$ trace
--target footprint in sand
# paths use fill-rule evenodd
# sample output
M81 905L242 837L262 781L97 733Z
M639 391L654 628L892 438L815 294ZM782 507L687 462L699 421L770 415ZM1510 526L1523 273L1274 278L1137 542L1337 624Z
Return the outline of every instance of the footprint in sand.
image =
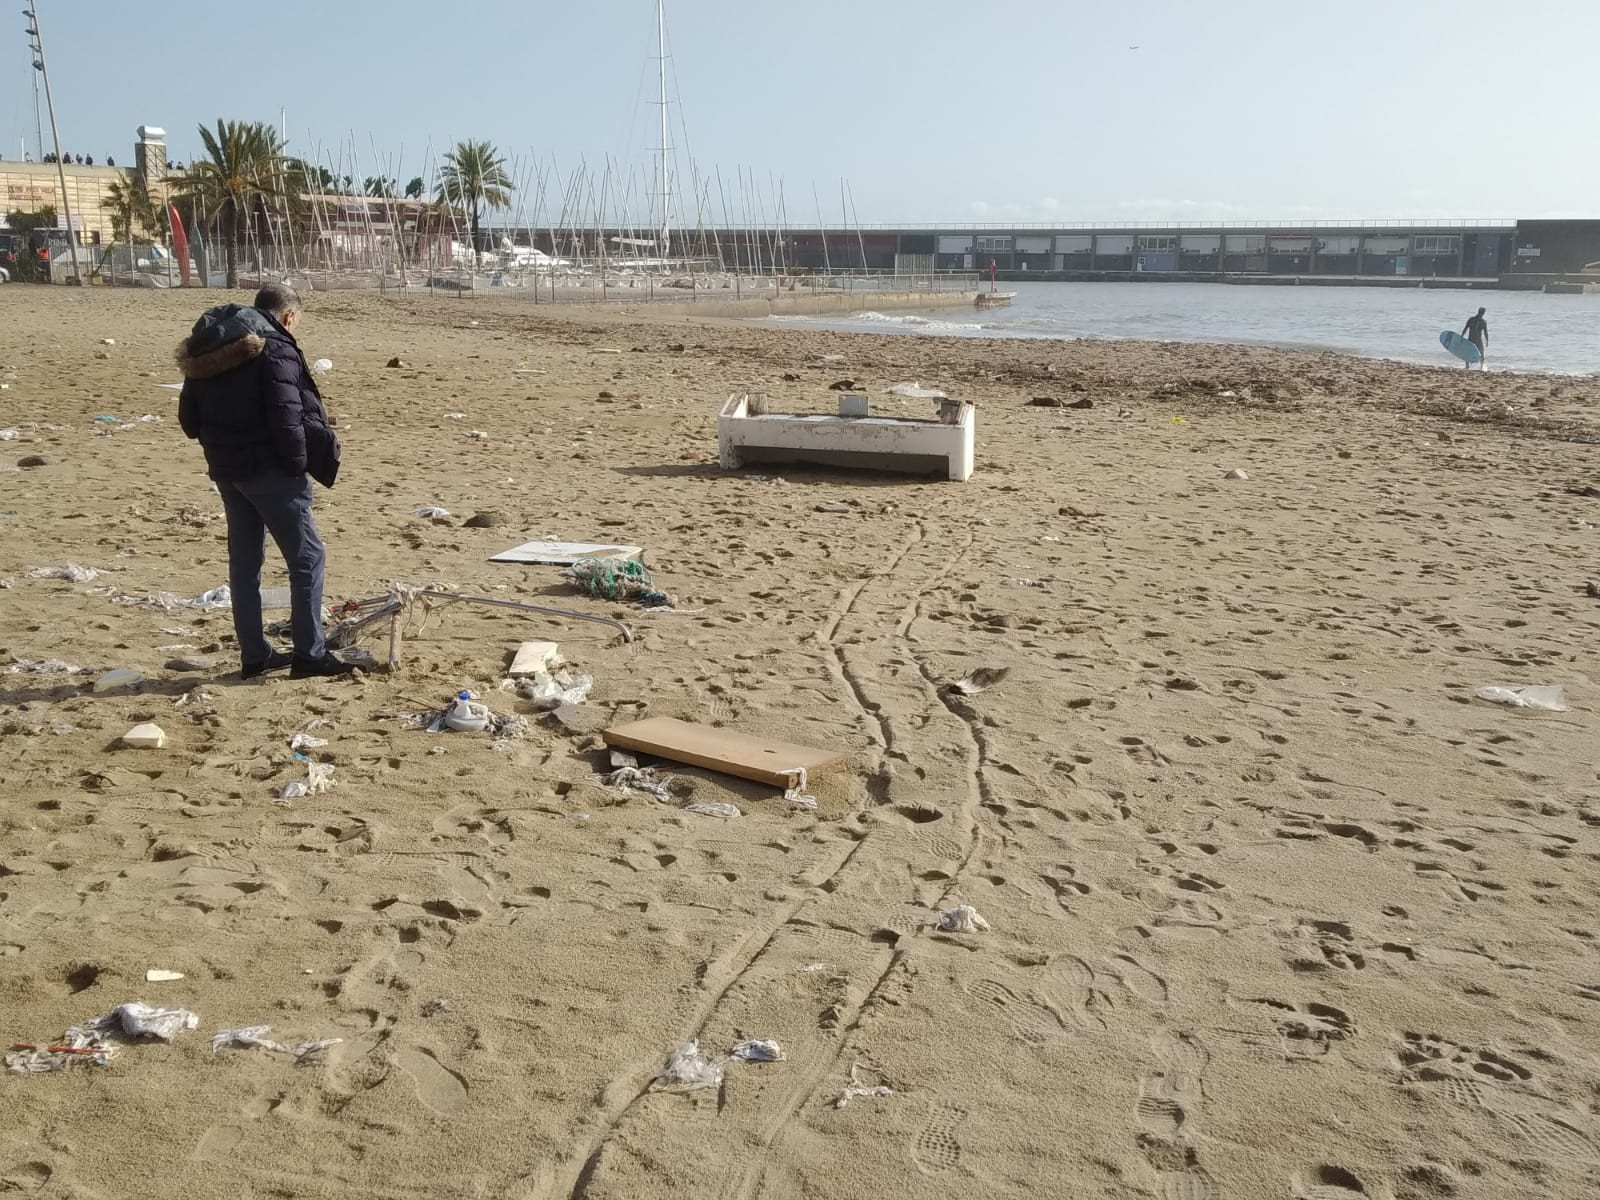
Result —
M1149 1004L1160 1005L1167 1001L1169 993L1167 982L1162 976L1144 965L1131 955L1118 953L1107 959L1108 972L1130 995Z
M1358 1200L1369 1195L1362 1181L1351 1172L1337 1165L1324 1165L1317 1168L1306 1177L1298 1175L1291 1181L1291 1195L1297 1200Z
M40 1161L28 1161L7 1169L4 1174L0 1174L0 1191L7 1192L31 1193L41 1191L52 1179L54 1171L48 1164Z
M396 1064L413 1079L420 1102L443 1117L455 1117L467 1106L469 1099L467 1086L460 1077L443 1066L429 1051L416 1047L404 1047L395 1054Z
M991 1006L1009 1022L1016 1036L1030 1045L1039 1046L1063 1031L1061 1021L1047 1009L1020 997L1010 989L993 980L981 979L966 987L969 994Z
M956 1133L967 1115L962 1110L944 1106L934 1106L928 1121L913 1141L911 1155L914 1164L922 1174L939 1176L959 1166L961 1152Z
M1140 1134L1137 1140L1140 1151L1156 1174L1155 1194L1162 1200L1220 1200L1220 1191L1212 1178L1199 1164L1195 1151L1180 1141L1169 1140L1150 1133Z
M230 1158L234 1150L243 1139L244 1131L236 1126L217 1125L209 1128L202 1135L192 1155L193 1159L207 1161L218 1161Z

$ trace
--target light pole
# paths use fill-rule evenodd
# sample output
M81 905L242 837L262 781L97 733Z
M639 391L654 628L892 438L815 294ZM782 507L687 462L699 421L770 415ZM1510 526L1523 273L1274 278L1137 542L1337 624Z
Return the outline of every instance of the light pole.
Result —
M36 0L28 0L28 7L22 11L29 20L28 33L32 40L32 46L37 56L33 63L34 69L43 76L46 101L51 126L62 196L62 205L67 227L67 234L73 269L73 281L76 286L82 286L82 280L65 173L41 34L36 9Z

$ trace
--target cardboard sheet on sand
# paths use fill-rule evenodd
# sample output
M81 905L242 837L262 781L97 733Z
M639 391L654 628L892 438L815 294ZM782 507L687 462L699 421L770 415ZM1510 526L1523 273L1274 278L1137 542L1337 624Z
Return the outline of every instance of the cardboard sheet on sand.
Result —
M636 560L642 558L642 547L602 543L578 543L534 540L501 552L488 560L492 562L567 566L578 560L617 557Z
M608 746L642 753L780 787L794 786L800 769L810 774L843 761L843 754L770 739L764 739L669 718L652 718L607 730L603 736Z

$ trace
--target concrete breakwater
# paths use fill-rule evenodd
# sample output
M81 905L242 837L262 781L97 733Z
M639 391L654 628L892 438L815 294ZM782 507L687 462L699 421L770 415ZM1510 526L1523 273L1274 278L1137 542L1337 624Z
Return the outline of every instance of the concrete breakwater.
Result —
M750 297L707 299L678 302L655 299L642 307L651 315L752 319L772 316L852 313L864 311L923 310L933 308L975 307L978 292L972 291L893 291L863 290L827 291L805 290Z

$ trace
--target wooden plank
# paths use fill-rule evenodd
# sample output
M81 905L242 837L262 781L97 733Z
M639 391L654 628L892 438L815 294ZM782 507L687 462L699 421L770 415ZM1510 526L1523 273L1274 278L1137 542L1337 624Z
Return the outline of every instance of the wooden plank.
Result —
M779 787L792 787L798 780L798 771L803 769L808 775L846 759L845 754L747 735L670 718L653 718L606 730L603 735L606 745L696 766Z

